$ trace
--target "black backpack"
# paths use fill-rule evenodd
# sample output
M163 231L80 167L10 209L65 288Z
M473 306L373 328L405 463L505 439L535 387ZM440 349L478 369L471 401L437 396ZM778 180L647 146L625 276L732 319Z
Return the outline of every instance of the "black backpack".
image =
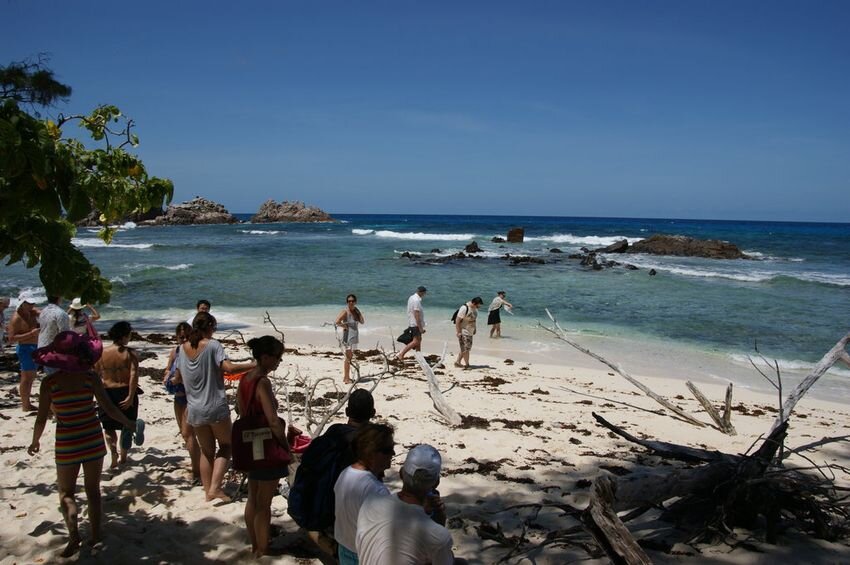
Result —
M450 320L452 323L456 323L456 321L460 308L462 308L466 307L467 309L467 314L468 312L468 307L464 304L456 310L454 312Z
M334 526L335 514L334 485L340 474L346 467L354 463L354 458L350 445L356 431L356 427L346 424L335 424L328 429L326 433L313 440L303 455L288 497L288 513L299 526L309 531L325 531Z

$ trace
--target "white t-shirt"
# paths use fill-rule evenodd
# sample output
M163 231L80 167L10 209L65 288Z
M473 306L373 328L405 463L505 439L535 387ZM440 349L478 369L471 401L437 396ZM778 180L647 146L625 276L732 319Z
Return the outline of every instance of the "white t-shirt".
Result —
M454 561L451 535L447 529L431 520L425 513L422 507L403 502L395 496L369 497L362 505L357 522L356 544L359 561L362 565L416 565L430 563L434 565L451 565Z
M337 480L334 487L335 505L334 539L351 551L355 550L358 514L363 503L369 496L389 496L389 492L385 485L371 472L367 470L362 470L349 466L342 471Z
M478 313L478 309L472 307L469 302L459 308L456 320L460 320L461 335L470 336L474 335L476 332L476 322Z
M418 325L414 313L417 309L420 313L420 317L423 329L425 325L424 312L422 305L422 301L418 293L414 293L409 298L407 304L408 327L417 327Z
M70 322L68 314L56 304L49 303L42 310L38 318L40 329L38 340L38 348L43 347L51 344L56 336L61 332L70 330Z

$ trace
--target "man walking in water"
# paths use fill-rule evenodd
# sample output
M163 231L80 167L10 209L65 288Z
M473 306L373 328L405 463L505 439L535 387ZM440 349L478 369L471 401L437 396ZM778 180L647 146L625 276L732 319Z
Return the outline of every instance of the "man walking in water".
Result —
M423 286L419 286L416 292L410 296L407 303L408 333L413 336L411 342L404 347L398 354L398 360L403 362L404 356L409 350L414 349L419 352L421 348L422 334L425 334L425 323L424 314L422 306L422 300L428 290Z

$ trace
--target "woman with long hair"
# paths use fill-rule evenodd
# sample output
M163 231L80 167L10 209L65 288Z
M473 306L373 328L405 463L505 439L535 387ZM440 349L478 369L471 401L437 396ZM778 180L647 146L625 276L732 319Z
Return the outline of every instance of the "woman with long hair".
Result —
M269 375L279 367L284 350L284 344L273 336L264 336L247 341L257 366L242 377L237 390L237 404L240 414L244 415L250 412L262 414L275 440L283 445L288 445L287 435L284 423L277 416L278 403L273 392ZM248 497L245 508L244 517L254 556L259 558L268 552L271 517L271 501L278 489L279 480L287 476L289 468L285 465L274 469L253 470L248 473ZM301 433L290 425L290 435Z
M171 352L168 359L163 380L166 391L174 396L173 405L176 423L190 456L192 477L193 481L200 482L200 472L199 467L200 449L191 425L187 422L187 401L185 388L177 371L177 360L182 344L186 342L192 329L191 325L185 322L180 322L175 329L175 336L178 344Z
M201 481L208 501L215 499L230 501L230 497L224 493L222 486L231 455L231 422L229 406L226 399L223 372L241 372L254 368L255 362L237 364L230 361L221 343L212 338L217 326L216 320L210 313L198 312L193 321L193 327L186 342L182 345L177 358L179 377L185 388L188 407L187 423L193 427L202 454L199 462Z
M101 342L71 331L59 333L51 344L35 351L33 358L38 364L58 370L43 377L40 389L40 401L31 444L27 449L30 455L40 452L40 441L52 405L56 419L55 452L60 508L68 530L69 542L60 555L67 558L77 552L81 541L78 525L78 509L75 496L77 478L82 467L84 476L84 486L88 503L88 514L91 525L91 545L99 543L101 535L101 504L100 479L106 450L101 427L93 402L94 397L106 414L127 429L137 431L136 444L143 442L141 421L134 422L127 418L113 403L105 391L102 382L91 370L103 351Z
M365 324L365 320L362 313L357 307L357 297L353 294L348 294L346 298L346 306L340 313L335 321L335 325L343 329L343 333L341 343L345 351L344 366L344 384L349 384L352 382L350 378L350 367L354 350L358 349L359 339L359 324Z

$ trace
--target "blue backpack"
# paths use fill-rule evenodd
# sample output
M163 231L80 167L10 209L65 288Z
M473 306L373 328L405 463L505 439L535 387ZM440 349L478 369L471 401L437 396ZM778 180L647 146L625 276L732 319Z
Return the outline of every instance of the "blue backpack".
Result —
M309 531L324 531L333 528L335 517L334 485L341 472L355 461L350 445L357 428L347 424L335 424L328 429L326 433L313 440L303 455L288 497L288 513L299 526Z

